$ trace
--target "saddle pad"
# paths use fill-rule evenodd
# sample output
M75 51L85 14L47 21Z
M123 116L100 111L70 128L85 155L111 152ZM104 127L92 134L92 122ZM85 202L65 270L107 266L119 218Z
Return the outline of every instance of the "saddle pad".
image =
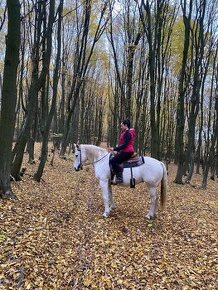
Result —
M122 162L123 168L127 168L136 167L142 165L144 162L144 157L142 156L138 156L140 157L136 157L129 159L131 160L125 161L123 164Z

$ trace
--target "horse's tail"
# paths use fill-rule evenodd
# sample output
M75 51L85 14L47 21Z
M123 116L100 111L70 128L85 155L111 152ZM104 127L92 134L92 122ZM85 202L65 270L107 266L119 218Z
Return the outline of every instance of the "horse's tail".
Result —
M167 171L165 166L164 163L161 162L161 164L163 168L163 176L161 182L161 189L160 200L161 208L164 209L166 201L167 187Z

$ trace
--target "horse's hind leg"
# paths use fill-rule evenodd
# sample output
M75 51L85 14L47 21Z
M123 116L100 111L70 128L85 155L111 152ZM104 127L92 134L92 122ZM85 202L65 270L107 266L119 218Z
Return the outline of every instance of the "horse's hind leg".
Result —
M154 187L149 187L149 191L151 202L150 209L147 215L145 216L149 219L151 219L155 217L156 215L157 208L158 202L158 196L157 189Z
M100 186L102 190L103 196L104 205L105 209L103 215L103 217L108 217L110 213L109 200L109 191L108 180L100 180Z
M113 199L112 191L111 180L109 180L108 184L108 188L109 202L110 210L112 210L116 208L116 206Z

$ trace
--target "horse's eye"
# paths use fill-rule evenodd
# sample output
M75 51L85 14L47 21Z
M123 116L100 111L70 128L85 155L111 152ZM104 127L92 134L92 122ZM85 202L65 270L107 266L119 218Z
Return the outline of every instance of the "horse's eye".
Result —
M77 159L78 155L78 154L76 154L75 156Z

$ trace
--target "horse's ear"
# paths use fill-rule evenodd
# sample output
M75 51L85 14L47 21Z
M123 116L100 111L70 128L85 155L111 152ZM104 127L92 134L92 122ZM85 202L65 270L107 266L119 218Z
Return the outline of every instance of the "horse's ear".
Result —
M75 149L80 147L79 146L79 145L75 143L73 144Z

